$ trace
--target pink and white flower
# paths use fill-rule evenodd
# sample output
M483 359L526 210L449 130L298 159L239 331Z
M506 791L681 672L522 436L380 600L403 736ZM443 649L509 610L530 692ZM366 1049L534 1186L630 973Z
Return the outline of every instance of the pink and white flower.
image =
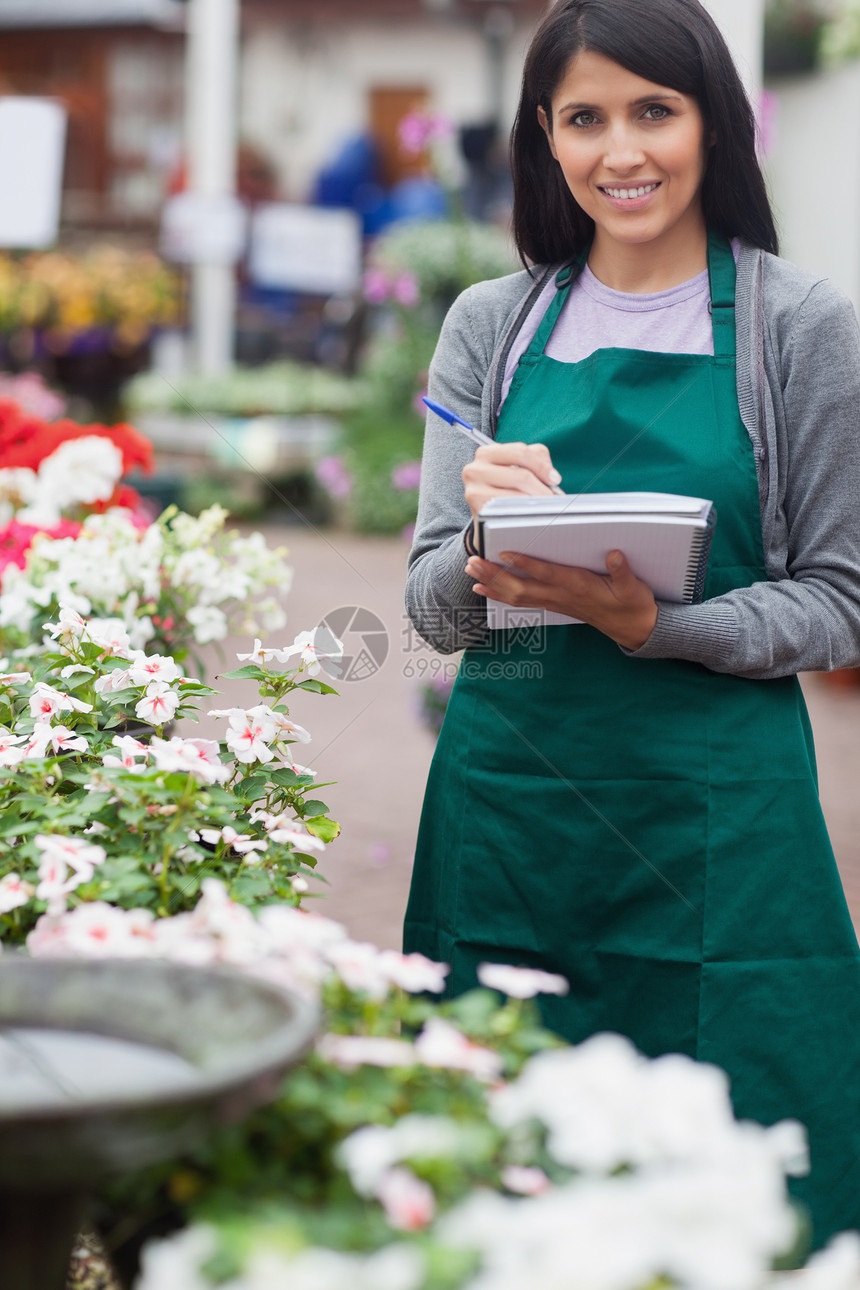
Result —
M131 643L129 634L123 621L117 618L92 618L86 624L86 635L90 641L104 651L106 655L123 658L129 657Z
M117 668L98 677L94 684L95 692L101 695L114 693L131 687L131 682L128 670Z
M431 1187L406 1168L397 1167L388 1171L378 1185L377 1196L384 1209L389 1223L396 1229L409 1232L421 1231L428 1227L435 1215L435 1195Z
M402 1067L415 1065L414 1045L406 1041L391 1038L329 1033L322 1036L317 1043L317 1052L326 1060L346 1069L354 1069L362 1064L387 1068Z
M445 978L450 971L449 965L434 962L420 953L413 953L405 955L393 950L384 950L381 955L385 971L393 984L410 993L428 992L441 993L445 990Z
M58 622L50 622L43 624L43 629L47 631L53 639L60 639L62 643L68 645L80 639L86 627L86 623L83 617L75 610L67 605L60 605Z
M416 1053L420 1062L428 1067L466 1071L482 1082L490 1083L499 1079L503 1069L503 1059L498 1053L475 1044L451 1023L439 1017L430 1017L415 1042Z
M224 783L230 776L230 768L222 764L219 754L220 746L217 741L197 738L189 739L174 737L167 741L154 737L150 744L150 751L155 764L160 770L186 772L192 774L203 783Z
M142 770L146 767L138 762L138 758L143 758L145 763L149 751L146 745L129 735L114 737L111 744L119 750L119 755L105 754L102 759L102 764L106 767L126 769L133 772Z
M512 998L525 999L534 997L538 994L566 995L569 991L569 983L563 976L536 969L497 964L481 963L477 969L478 980L485 987L496 990Z
M29 699L29 706L31 715L40 721L48 720L59 712L72 711L87 713L92 711L92 705L86 703L60 691L44 682L37 682Z
M370 998L377 1000L385 998L389 990L389 979L384 967L381 952L373 944L345 941L335 943L328 948L327 957L337 974L350 991L368 994Z
M28 903L35 893L35 889L32 884L23 881L17 873L7 873L0 881L0 914L9 912Z
M28 684L31 679L31 674L27 672L14 672L0 675L0 687L7 687Z
M215 710L209 712L209 716L227 716L229 720L229 727L225 737L225 742L238 761L248 764L256 761L267 763L271 761L275 755L269 745L274 740L277 729L275 722L271 718L271 710L265 705L260 705L248 710L237 709Z
M132 685L138 686L147 685L154 681L159 681L169 684L181 678L183 673L172 657L157 655L147 655L140 651L132 651L131 660L127 675Z
M106 861L106 852L100 845L86 842L81 839L57 834L37 834L34 839L36 845L42 853L43 863L54 862L70 866L79 876L81 881L88 881L92 878L95 868Z
M75 735L74 731L63 725L52 726L48 721L38 721L24 750L24 756L28 759L37 759L45 757L50 745L55 755L61 752L85 752L88 748L87 738L82 735Z
M160 681L153 681L148 685L144 695L135 706L135 713L139 719L159 728L173 719L180 702L180 697L167 683Z
M268 834L271 842L290 844L302 850L323 852L326 844L307 832L304 825L300 820L290 817L284 812L276 815L257 809L251 815L252 819L261 823Z
M339 675L341 670L337 663L343 656L344 648L343 643L339 640L325 627L319 627L313 631L299 632L292 645L282 651L285 659L299 653L299 666L305 668L311 677L317 677L322 670L335 679Z
M552 1184L545 1172L537 1167L509 1165L501 1171L501 1181L507 1190L518 1195L531 1196L539 1196L551 1188Z

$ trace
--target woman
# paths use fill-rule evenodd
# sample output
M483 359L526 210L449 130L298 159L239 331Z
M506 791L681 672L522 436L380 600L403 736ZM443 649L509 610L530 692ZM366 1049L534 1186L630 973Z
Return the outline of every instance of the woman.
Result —
M860 341L852 309L832 286L777 259L775 230L756 156L753 116L721 34L696 0L561 0L546 17L529 50L513 142L516 240L532 270L472 288L457 300L445 323L431 372L431 394L496 439L477 451L432 415L428 421L419 516L406 598L416 628L443 653L467 647L430 774L407 916L406 947L451 963L453 992L472 987L481 960L538 966L568 978L570 994L545 1004L546 1022L574 1042L599 1029L623 1032L649 1054L681 1050L729 1071L737 1114L767 1123L796 1116L809 1128L813 1173L796 1188L813 1213L815 1244L860 1220L860 957L818 802L812 739L796 673L860 662L860 443ZM471 521L486 499L500 494L545 492L560 474L566 491L656 490L712 498L718 513L704 604L660 604L616 551L603 576L511 554L492 566L475 555ZM539 634L486 631L486 596L515 605L559 610L585 622Z

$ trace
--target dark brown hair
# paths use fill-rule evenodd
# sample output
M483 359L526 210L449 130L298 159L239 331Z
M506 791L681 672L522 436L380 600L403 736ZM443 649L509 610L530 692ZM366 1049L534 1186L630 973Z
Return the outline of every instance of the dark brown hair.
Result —
M558 163L553 158L537 116L540 105L552 122L552 99L571 61L582 51L598 53L647 80L696 98L708 133L713 139L702 191L703 212L708 226L777 254L778 238L756 150L755 118L746 93L725 41L713 19L697 0L558 0L535 34L526 57L520 103L510 142L514 189L513 233L522 260L550 264L571 259L583 250L593 236L594 225L570 193Z

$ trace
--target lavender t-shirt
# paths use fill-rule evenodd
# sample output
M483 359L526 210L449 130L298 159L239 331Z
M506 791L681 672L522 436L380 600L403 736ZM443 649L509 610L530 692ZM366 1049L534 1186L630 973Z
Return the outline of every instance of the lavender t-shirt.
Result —
M688 281L658 293L634 294L616 291L602 284L586 265L570 292L546 348L546 356L567 363L580 362L599 349L610 348L635 349L658 353L713 354L713 331L709 308L710 296L707 270ZM531 342L556 290L551 278L520 331L507 359L502 396L503 404L520 359ZM733 240L732 247L736 262L740 251L739 241Z

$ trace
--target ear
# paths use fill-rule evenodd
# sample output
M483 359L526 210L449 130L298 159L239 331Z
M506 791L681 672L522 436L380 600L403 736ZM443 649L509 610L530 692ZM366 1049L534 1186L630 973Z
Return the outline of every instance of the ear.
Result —
M557 161L558 157L549 121L546 113L543 107L539 105L537 109L538 118L540 125L546 136L553 158Z

